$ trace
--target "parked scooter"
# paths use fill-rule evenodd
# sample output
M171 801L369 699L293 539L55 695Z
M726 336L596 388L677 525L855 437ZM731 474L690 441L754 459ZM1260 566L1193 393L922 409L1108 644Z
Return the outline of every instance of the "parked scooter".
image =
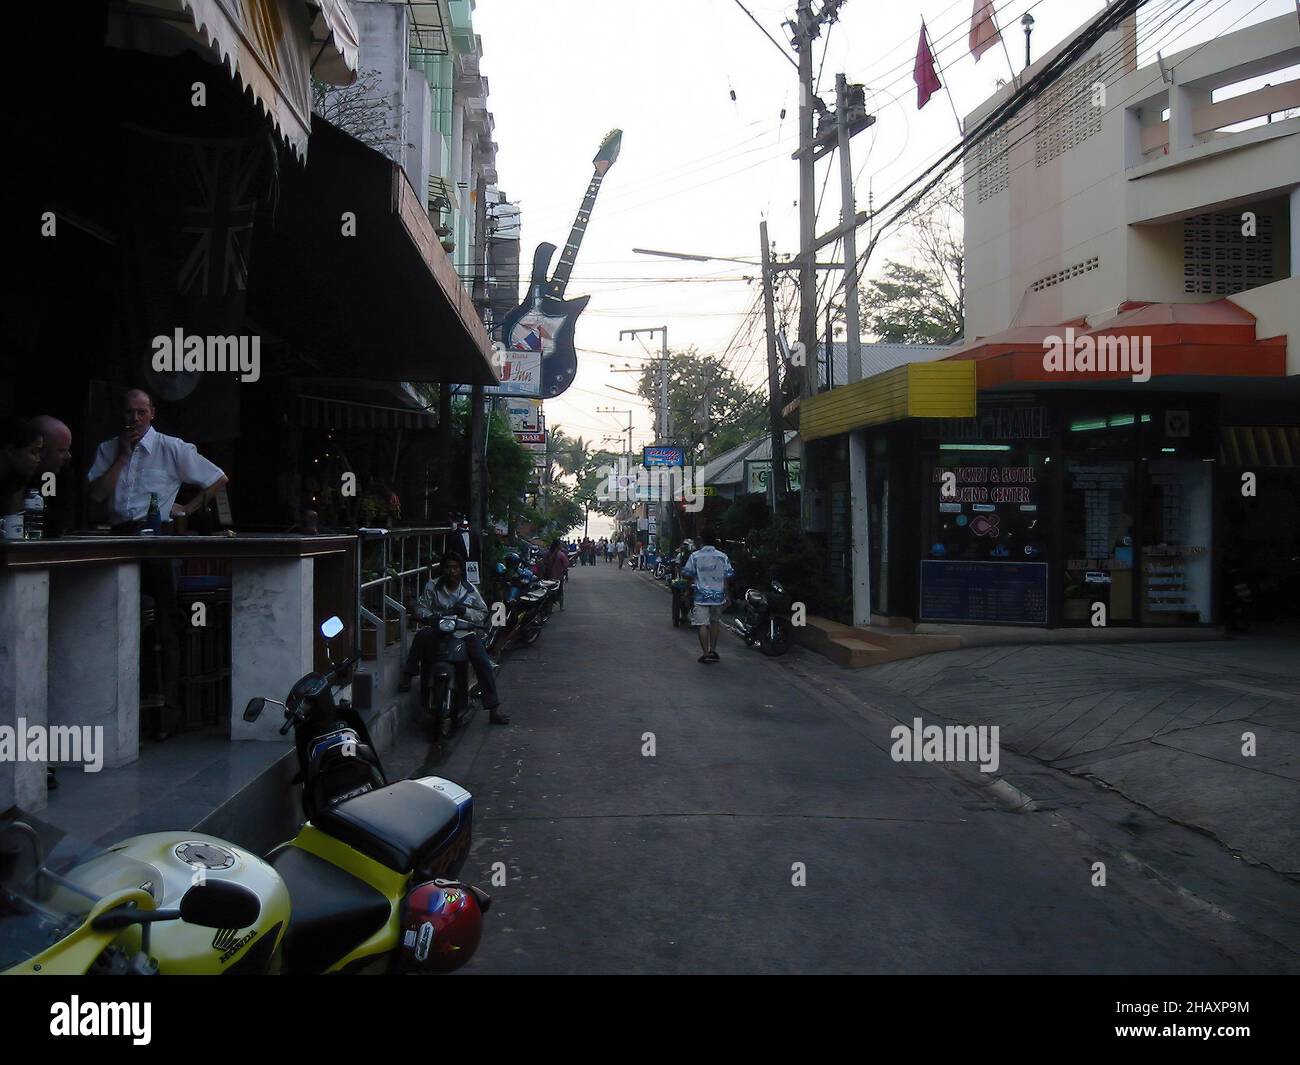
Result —
M506 616L505 625L491 627L486 638L486 649L499 661L509 649L518 644L529 646L538 640L545 621L545 608L554 601L554 593L539 587L519 573L511 574L503 563L497 563L498 577L506 582L507 588L505 595Z
M434 776L388 784L359 714L337 695L359 655L323 673L311 672L296 682L283 703L261 697L250 700L243 719L254 722L268 703L284 707L282 734L294 729L306 822L293 840L276 848L265 860L223 839L189 831L138 835L106 849L81 845L15 808L0 818L0 972L56 974L446 972L463 965L478 947L490 896L454 879L468 855L472 832L473 797L457 784ZM328 642L343 629L333 617L321 627Z
M756 642L764 654L774 658L788 652L793 639L791 623L788 617L791 601L780 582L773 578L766 593L756 588L749 588L744 595L744 614L733 621L733 629L751 648Z

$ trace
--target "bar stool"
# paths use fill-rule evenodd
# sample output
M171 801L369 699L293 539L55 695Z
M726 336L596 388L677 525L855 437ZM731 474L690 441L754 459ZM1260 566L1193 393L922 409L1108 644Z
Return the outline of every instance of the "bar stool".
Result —
M151 597L142 596L140 613L141 627L140 699L141 729L155 739L162 740L167 738L164 709L166 702L163 685L162 664L162 651L154 602ZM146 670L145 663L146 652L150 652L151 669ZM147 676L152 685L151 689L146 689L145 682Z

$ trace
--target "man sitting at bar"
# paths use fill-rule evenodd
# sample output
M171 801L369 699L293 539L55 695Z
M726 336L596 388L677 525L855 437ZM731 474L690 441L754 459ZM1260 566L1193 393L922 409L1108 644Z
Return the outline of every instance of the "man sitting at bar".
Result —
M43 436L44 445L37 474L38 481L43 481L45 473L54 475L54 492L44 497L44 526L42 535L44 539L57 539L72 525L74 487L61 475L71 458L72 434L67 425L60 420L49 415L40 415L32 420Z
M475 588L463 579L464 564L460 554L447 550L441 557L438 578L429 580L416 605L416 616L436 621L441 616L455 614L477 629L487 623L489 609ZM509 717L500 712L493 665L479 634L477 630L465 636L466 650L482 692L484 707L490 711L489 719L492 724L509 725ZM421 675L437 646L440 635L435 624L416 631L397 691L404 692L411 690L411 678Z
M199 454L195 446L178 438L158 433L152 426L156 410L149 395L141 389L132 389L124 396L123 427L120 435L101 443L88 476L91 497L98 502L107 501L110 519L116 532L137 532L148 515L150 496L156 496L162 520L195 513L229 480L222 470ZM202 490L183 508L174 502L183 484L198 485Z

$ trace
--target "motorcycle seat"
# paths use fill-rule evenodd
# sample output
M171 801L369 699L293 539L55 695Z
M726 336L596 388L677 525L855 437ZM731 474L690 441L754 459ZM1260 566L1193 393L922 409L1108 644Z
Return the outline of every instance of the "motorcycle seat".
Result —
M289 845L275 852L267 859L284 881L290 894L291 913L283 944L283 971L288 974L317 974L325 970L384 925L391 912L390 900L374 888L331 863L299 847Z
M460 809L451 798L413 781L403 780L349 799L319 813L313 824L332 837L399 873L410 873L436 852L442 843L455 836L460 820Z
M546 596L546 592L541 590L529 592L520 597L520 601L528 603L539 603L545 600Z

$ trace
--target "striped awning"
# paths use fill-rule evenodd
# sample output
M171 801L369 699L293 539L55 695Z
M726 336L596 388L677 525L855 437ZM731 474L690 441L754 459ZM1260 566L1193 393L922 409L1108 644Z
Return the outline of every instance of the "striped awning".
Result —
M1300 466L1300 426L1222 426L1220 432L1220 462L1229 466L1291 467Z
M357 29L345 0L196 0L150 0L156 8L178 7L190 16L196 37L212 49L243 90L249 91L279 133L301 159L305 160L311 128L312 95L311 76L334 85L350 85L357 76Z

